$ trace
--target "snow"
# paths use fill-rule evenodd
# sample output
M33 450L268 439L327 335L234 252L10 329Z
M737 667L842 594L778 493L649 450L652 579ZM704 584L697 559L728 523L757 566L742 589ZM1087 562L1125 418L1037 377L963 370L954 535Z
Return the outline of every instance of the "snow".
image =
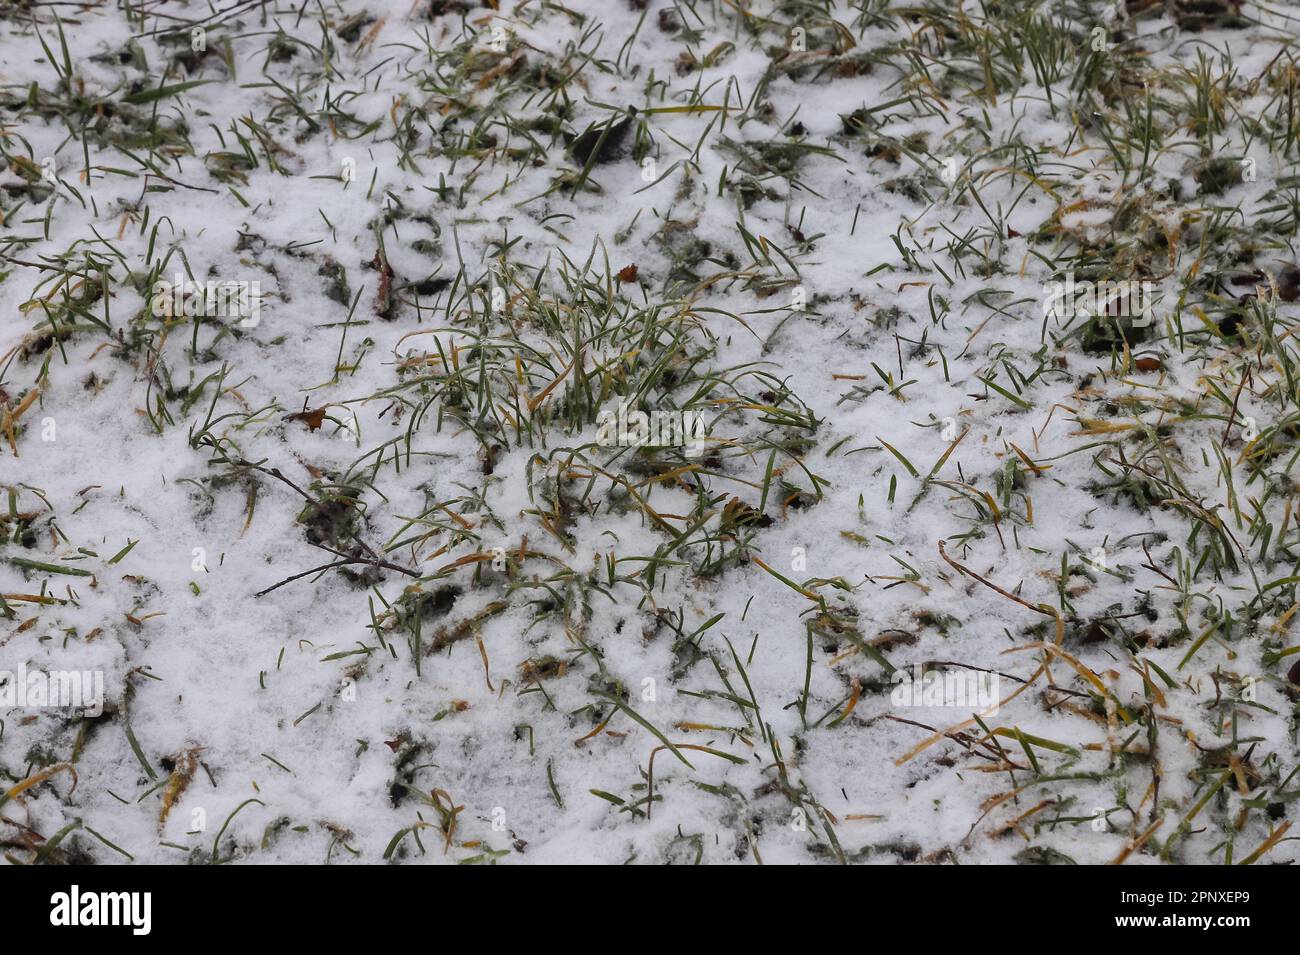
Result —
M855 862L1009 862L1031 845L1087 862L1112 861L1160 812L1162 844L1204 792L1189 774L1235 733L1214 707L1216 672L1255 676L1260 707L1236 707L1237 736L1258 740L1253 762L1285 777L1295 763L1291 703L1264 655L1272 617L1204 644L1186 668L1175 605L1134 536L1174 577L1173 547L1188 553L1188 516L1172 508L1139 510L1088 490L1101 477L1078 423L1119 394L1196 407L1208 367L1158 341L1141 349L1165 357L1163 372L1116 374L1107 356L1043 342L1043 301L1051 276L1027 238L1059 211L1047 193L1010 174L981 180L981 200L1010 226L1001 274L953 273L943 245L990 222L970 198L917 201L885 183L928 169L869 156L839 117L901 95L899 61L836 80L773 76L763 119L711 112L651 114L658 172L689 163L649 186L632 154L591 168L601 192L547 191L558 174L580 172L557 140L541 164L445 155L465 123L443 128L443 113L493 105L497 87L476 74L438 76L420 34L444 52L462 28L458 13L429 18L428 5L347 3L330 13L334 25L365 8L381 17L351 43L334 36L328 77L313 52L268 64L267 43L279 33L319 45L319 14L270 4L209 31L210 50L230 37L234 75L211 53L194 73L166 76L158 38L142 37L150 84L208 81L156 105L160 116L187 123L193 155L178 152L165 174L194 187L144 193L124 153L88 141L92 181L83 180L83 148L59 120L5 120L9 153L58 160L59 195L5 220L0 253L31 263L73 249L113 263L112 299L89 306L113 331L87 326L65 342L0 364L0 386L14 403L31 387L42 389L0 471L17 511L35 511L36 545L0 548L0 592L56 597L57 603L10 602L16 616L0 623L0 669L102 669L109 711L91 723L52 709L0 711L0 775L13 787L47 764L74 766L6 802L0 815L48 837L80 819L67 842L102 862L167 863L211 860L237 863L440 863L482 858L527 863L836 861L823 806L844 855ZM512 275L562 301L561 263L639 270L618 292L638 304L687 298L709 368L762 370L773 380L735 379L747 397L784 383L821 423L801 461L778 455L782 476L820 501L792 507L775 483L749 552L778 573L821 594L870 640L897 629L913 636L885 653L893 667L943 660L1001 672L1004 697L1041 666L1056 623L956 571L937 550L1031 604L1059 607L1060 555L1101 549L1123 577L1077 572L1068 583L1077 620L1134 612L1141 591L1153 593L1152 641L1132 654L1117 640L1063 646L1134 713L1148 706L1141 660L1175 677L1158 710L1160 790L1151 795L1149 761L1113 755L1137 731L1038 681L986 722L1077 748L1076 757L1036 746L1049 781L998 771L951 739L900 760L935 731L969 720L970 708L892 706L888 672L849 641L815 637L806 716L800 713L813 602L750 559L708 576L665 566L651 588L606 581L607 554L630 576L669 539L637 506L613 507L607 478L597 481L595 513L573 513L568 548L546 529L556 478L598 428L509 441L485 475L479 442L438 397L421 416L393 401L398 384L442 372L436 344L470 362L480 332L563 357L520 299L490 315L488 278L506 243ZM762 83L775 33L753 47L722 4L706 12L699 57L727 38L738 48L715 66L678 76L682 38L659 29L660 0L642 10L622 1L555 8L524 4L498 14L530 68L585 50L611 63L635 29L620 75L589 60L573 82L571 128L578 132L625 106L745 103ZM415 581L390 570L370 589L335 570L252 595L331 558L305 540L302 496L274 476L220 465L191 443L210 411L230 448L306 489L319 479L361 488L364 540L378 548L436 501L441 532L385 556L431 577L458 559L502 548L512 568L468 562L418 586L461 588L448 614L423 621L422 641L505 600L468 635L415 664L406 635L371 626ZM1030 74L1017 96L983 104L955 89L942 116L885 110L889 137L929 132L934 156L972 157L971 177L1011 162L986 152L1016 132L1053 162L1081 166L1072 197L1091 200L1058 220L1106 242L1122 185L1099 138L1081 143L1065 111L1052 116ZM258 280L265 297L257 327L239 330L180 322L162 336L144 288L126 282L174 249L163 278L188 265L195 280ZM792 311L789 286L764 297L734 281L669 285L673 264L655 235L670 221L769 280L791 277L787 263L753 265L736 224L786 251L819 234L797 266L808 309ZM806 186L744 208L717 183L742 165L720 142L787 143L793 122L842 157L806 156L796 174ZM729 467L706 480L715 516L732 495L757 508L769 452L760 413L715 404L707 417ZM138 73L92 59L142 31L115 9L61 11L72 60L89 96L104 96ZM50 276L11 262L0 286L0 355L31 341ZM376 316L378 234L398 283L465 273L478 290L472 316L444 290ZM1213 451L1223 419L1179 425L1188 490L1231 511ZM30 27L0 37L7 90L58 82ZM1004 507L995 475L1017 459L1013 445L1039 462L1000 523L961 543L984 493ZM1262 26L1201 34L1254 77L1278 50L1276 35ZM1253 595L1251 557L1182 611L1195 638L1214 600L1237 616ZM329 104L378 128L309 131L264 71L317 111ZM684 531L698 500L681 483L645 485L646 504ZM1001 359L1025 371L1046 346L1050 370L1027 386L1028 412L980 380L1011 386ZM259 163L228 187L211 175L210 152L241 152L231 128L245 135ZM1179 838L1177 860L1221 862L1222 827L1211 824ZM1136 25L1157 66L1187 60L1166 20ZM677 678L670 613L687 635L723 614L699 639L705 658ZM167 764L196 748L201 765L162 820ZM1280 176L1259 145L1260 176L1220 199L1254 208ZM1174 143L1151 159L1157 176L1196 191ZM407 164L393 123L413 103L425 111ZM511 91L504 114L524 123L544 115L527 88ZM1077 695L1089 686L1063 657L1049 657L1050 681ZM321 266L341 264L356 310L329 298ZM680 759L608 699L624 702L675 744L703 746ZM627 812L591 791L642 801L653 751L653 811ZM1258 811L1235 837L1240 859L1270 834ZM12 556L93 570L93 579L23 570ZM1234 780L1207 815L1233 820L1243 803ZM898 30L852 31L863 52L899 42ZM278 173L245 116L276 132ZM527 663L565 659L564 672L530 682ZM585 355L587 373L623 350L602 342ZM309 407L330 415L317 430L285 417ZM471 8L482 57L492 11ZM952 281L904 262L894 237L923 265L941 265ZM1047 799L1052 803L1005 836L994 834ZM1028 759L1013 735L996 738L1019 765ZM464 520L476 534L436 555ZM963 439L929 486L923 480L962 432ZM1172 225L1180 205L1171 199L1150 214ZM1248 389L1240 414L1271 415ZM158 392L169 387L167 423L156 429ZM1178 287L1166 281L1157 314L1168 315ZM665 556L690 563L706 559L698 545ZM497 147L525 145L498 122ZM41 12L40 36L57 42L52 16ZM1097 807L1114 811L1104 832L1091 825ZM458 808L446 839L438 806ZM607 467L636 481L626 454ZM381 229L383 214L400 206L409 216ZM724 268L694 257L701 279ZM439 256L412 247L438 235ZM1295 860L1285 841L1268 858ZM565 488L581 497L586 471Z

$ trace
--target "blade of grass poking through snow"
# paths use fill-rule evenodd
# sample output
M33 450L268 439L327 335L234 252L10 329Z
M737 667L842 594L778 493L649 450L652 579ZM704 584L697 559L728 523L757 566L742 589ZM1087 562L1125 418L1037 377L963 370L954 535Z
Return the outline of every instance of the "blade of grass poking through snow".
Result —
M762 488L758 510L761 513L766 513L766 507L772 480L777 453L777 449L773 448L769 455L763 479Z
M1181 670L1196 654L1206 642L1220 626L1223 621L1215 620L1204 628L1200 635L1193 641L1188 650L1179 663L1176 669Z
M1024 410L1031 410L1032 406L1029 402L1017 395L1010 392L998 384L990 378L979 377L978 380L987 386L1000 394Z
M1213 786L1209 788L1183 818L1175 830L1166 841L1161 854L1164 859L1169 860L1169 854L1177 840L1187 831L1191 823L1215 795L1233 775L1232 770L1227 770L1218 776Z
M942 468L951 455L969 433L971 429L967 428L950 444L933 466L923 481L922 487L907 509L909 514L927 493L932 481Z
M254 804L265 807L266 803L256 798L249 798L241 803L231 812L213 839L211 864L216 864L220 862L219 845L222 837L235 817L243 809L249 805Z
M206 80L196 80L144 90L124 97L123 102L130 105L143 105L177 95L210 82Z
M66 836L82 827L80 820L75 820L67 824L47 840L37 852L31 864L38 865L45 863L58 848Z
M819 595L808 590L776 571L755 555L750 560L769 574L804 597L815 602L822 603L824 599Z
M16 557L11 557L7 560L13 565L22 569L60 575L84 577L93 576L92 571L80 568L53 564Z
M890 444L882 439L881 440L877 434L876 439L884 447L901 463L914 478L919 478L920 476L917 470L905 456Z
M114 843L97 831L89 826L85 826L86 831L108 847L123 856L129 861L135 861L135 856Z
M111 558L107 562L108 565L114 565L123 559L136 545L140 541L136 540L128 540L128 543Z
M727 644L735 665L746 687L750 702L754 708L755 717L765 740L767 732L766 725L763 720L760 708L747 672L729 639L724 636L724 640Z
M653 749L649 757L647 769L647 783L646 814L648 820L652 815L654 797L654 774L653 770L654 760L657 753L668 747L660 746ZM701 752L727 760L737 765L746 765L746 760L729 753L706 746L697 744L680 744L681 748Z
M692 765L674 744L667 739L656 727L623 702L615 697L604 693L596 693L597 697L610 703L623 712L647 730L664 744L664 746L689 768L694 769Z
M130 748L148 777L152 780L157 780L158 778L156 773L148 761L133 731L129 722L124 720L123 724Z
M809 620L805 625L806 648L804 681L802 691L799 698L799 708L801 723L804 729L808 729L807 718L807 707L810 695L813 663L813 637L812 624Z

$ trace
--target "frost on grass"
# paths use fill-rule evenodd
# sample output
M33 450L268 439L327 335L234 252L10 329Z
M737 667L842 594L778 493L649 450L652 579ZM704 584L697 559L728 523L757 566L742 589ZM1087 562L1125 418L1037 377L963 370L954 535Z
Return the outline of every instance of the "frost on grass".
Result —
M1300 410L1296 19L1286 6L1254 3L993 3L629 2L230 4L88 4L8 4L0 37L0 485L0 849L9 862L1294 862L1300 514L1293 513Z

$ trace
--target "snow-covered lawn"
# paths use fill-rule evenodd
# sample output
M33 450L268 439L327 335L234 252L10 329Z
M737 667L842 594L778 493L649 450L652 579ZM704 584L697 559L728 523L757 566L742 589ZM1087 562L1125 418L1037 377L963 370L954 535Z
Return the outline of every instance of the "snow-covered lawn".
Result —
M815 2L811 0L503 0L498 9L463 0L89 3L0 8L0 850L11 863L830 862L1293 862L1300 536L1297 502L1300 86L1295 8L1249 2Z

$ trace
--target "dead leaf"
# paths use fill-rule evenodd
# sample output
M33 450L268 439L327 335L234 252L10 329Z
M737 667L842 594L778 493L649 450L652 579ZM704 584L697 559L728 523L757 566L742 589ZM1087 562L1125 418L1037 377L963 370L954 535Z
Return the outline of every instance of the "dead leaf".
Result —
M162 803L158 823L159 833L163 830L167 818L176 801L181 797L191 782L198 765L198 746L183 751L175 757L175 764L169 780L162 794Z
M380 273L380 278L374 310L375 314L384 319L392 319L392 283L395 274L384 253L383 249L378 249L371 264Z
M327 406L323 406L313 410L305 410L301 412L288 415L285 420L296 421L300 421L306 424L309 430L313 432L321 427L323 423Z

